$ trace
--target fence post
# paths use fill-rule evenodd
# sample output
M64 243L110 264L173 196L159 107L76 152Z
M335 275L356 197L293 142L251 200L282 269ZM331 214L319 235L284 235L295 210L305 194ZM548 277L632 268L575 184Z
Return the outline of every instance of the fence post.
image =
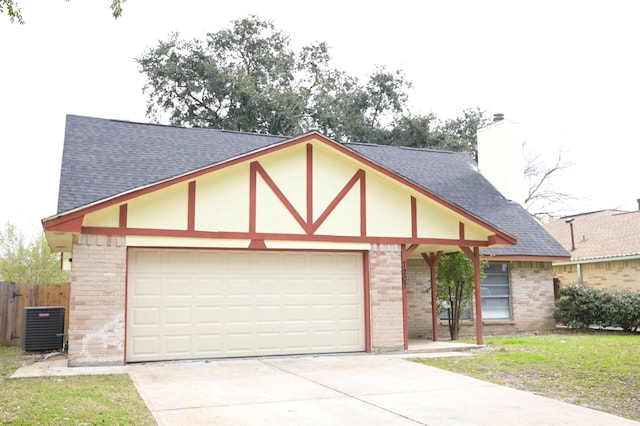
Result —
M10 346L12 345L16 345L15 339L16 335L16 316L18 309L20 294L19 289L17 284L12 282L0 282L0 345Z

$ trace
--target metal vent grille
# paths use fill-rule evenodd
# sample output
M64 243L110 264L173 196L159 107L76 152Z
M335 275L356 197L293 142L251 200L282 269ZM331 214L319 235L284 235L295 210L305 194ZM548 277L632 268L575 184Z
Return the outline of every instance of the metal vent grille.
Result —
M23 318L22 349L26 351L40 351L57 350L63 348L64 342L64 327L65 309L61 306L55 306L51 307L24 307Z

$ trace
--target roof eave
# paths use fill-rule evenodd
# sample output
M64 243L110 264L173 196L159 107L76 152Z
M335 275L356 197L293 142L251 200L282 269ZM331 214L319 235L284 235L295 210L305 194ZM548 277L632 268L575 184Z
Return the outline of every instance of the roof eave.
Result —
M594 263L598 263L618 261L623 261L636 260L640 259L640 254L636 253L637 254L622 255L602 257L598 257L579 259L575 259L565 260L558 262L554 262L554 266L561 266L581 264Z
M518 254L500 255L494 255L488 254L482 256L486 259L493 260L518 261L535 261L554 262L554 266L556 261L565 261L569 258L565 256L543 255Z

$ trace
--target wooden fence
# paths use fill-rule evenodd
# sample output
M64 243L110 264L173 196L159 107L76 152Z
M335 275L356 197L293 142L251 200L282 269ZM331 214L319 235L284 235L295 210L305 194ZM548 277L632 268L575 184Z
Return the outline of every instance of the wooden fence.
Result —
M0 282L0 345L9 346L20 346L23 326L23 308L28 307L61 306L65 307L65 317L64 330L66 334L68 330L69 318L70 283L36 285L32 284L19 284L8 282Z

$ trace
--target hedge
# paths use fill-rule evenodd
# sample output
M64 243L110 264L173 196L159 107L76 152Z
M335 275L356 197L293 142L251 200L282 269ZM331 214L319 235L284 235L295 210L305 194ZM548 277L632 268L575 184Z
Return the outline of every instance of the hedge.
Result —
M601 290L580 285L574 285L560 288L560 298L557 302L554 313L554 317L559 324L574 328L586 328L590 326L609 327L619 327L626 331L637 331L640 326L640 292L605 290Z

